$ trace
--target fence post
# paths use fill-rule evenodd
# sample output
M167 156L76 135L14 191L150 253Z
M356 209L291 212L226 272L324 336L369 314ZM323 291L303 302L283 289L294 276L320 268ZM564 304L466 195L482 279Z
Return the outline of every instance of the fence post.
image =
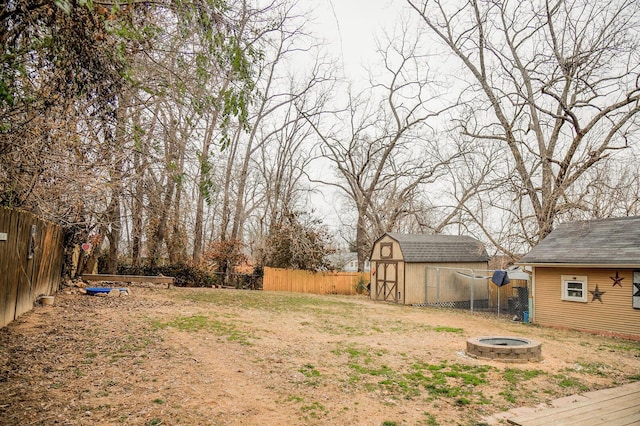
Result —
M436 267L437 279L437 305L440 306L440 268L438 267Z
M429 267L427 266L425 266L424 285L424 304L426 305L428 302L428 279Z
M474 281L475 277L475 273L473 269L471 269L471 294L470 309L473 313L474 309L474 305L475 287L475 283Z

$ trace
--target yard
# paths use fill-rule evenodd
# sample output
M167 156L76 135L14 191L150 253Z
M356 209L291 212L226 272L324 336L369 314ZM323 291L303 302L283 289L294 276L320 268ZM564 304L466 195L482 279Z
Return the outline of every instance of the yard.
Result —
M208 289L166 289L133 287L131 297L101 298L60 291L53 307L38 307L0 331L0 424L129 425L411 425L480 424L485 416L517 406L533 406L549 400L587 390L604 388L640 379L640 343L561 330L547 329L473 313L375 303L362 296L328 296ZM541 363L509 364L471 359L464 354L466 338L487 335L525 336L541 341L544 359Z

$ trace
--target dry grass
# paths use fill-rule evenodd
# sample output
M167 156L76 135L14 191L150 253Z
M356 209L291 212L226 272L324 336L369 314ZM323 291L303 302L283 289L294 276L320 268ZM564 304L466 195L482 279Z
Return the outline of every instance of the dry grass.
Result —
M363 297L326 296L206 289L134 289L132 297L102 298L60 293L53 308L40 307L0 331L0 424L256 425L306 424L395 425L480 424L486 415L518 406L530 406L573 393L612 386L640 379L640 343L567 331L552 330L466 312L406 307L372 302ZM467 337L487 335L520 335L543 341L543 363L507 364L474 360L463 353Z

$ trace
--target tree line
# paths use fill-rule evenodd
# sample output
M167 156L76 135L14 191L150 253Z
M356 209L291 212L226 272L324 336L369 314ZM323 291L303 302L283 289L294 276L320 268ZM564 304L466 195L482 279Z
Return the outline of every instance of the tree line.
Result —
M319 269L332 267L326 257L343 242L356 252L361 269L374 240L387 231L470 234L486 242L494 253L516 256L530 249L562 221L639 214L640 186L637 163L640 98L639 10L636 1L620 0L604 6L594 1L407 1L396 30L378 38L378 60L365 83L348 81L328 46L308 30L311 11L295 0L252 1L246 0L9 0L0 10L2 57L0 82L0 205L29 210L66 226L69 245L91 241L107 272L115 272L120 263L157 265L162 262L204 265L226 275L249 258L258 265ZM330 218L308 206L321 188L333 188L342 201ZM337 233L327 228L328 223L340 225Z

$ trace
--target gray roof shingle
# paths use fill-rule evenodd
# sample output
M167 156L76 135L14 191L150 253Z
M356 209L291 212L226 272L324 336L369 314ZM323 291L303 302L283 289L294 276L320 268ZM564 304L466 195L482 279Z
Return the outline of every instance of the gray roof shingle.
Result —
M442 263L445 262L486 262L489 258L485 248L481 242L469 236L435 235L386 233L392 238L398 241L403 254L404 261L417 263L424 262Z
M609 264L628 265L640 265L640 216L633 217L615 218L576 222L561 224L554 230L517 263L523 263L536 264L540 263L565 264L605 265Z

